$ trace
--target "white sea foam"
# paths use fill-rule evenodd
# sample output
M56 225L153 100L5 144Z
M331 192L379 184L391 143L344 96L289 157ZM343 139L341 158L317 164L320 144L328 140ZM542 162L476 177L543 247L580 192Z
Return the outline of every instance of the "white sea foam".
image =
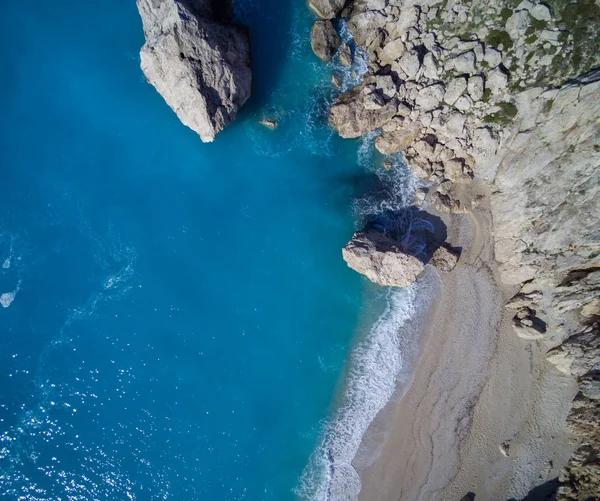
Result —
M372 421L393 395L396 389L397 379L403 369L407 338L402 328L415 312L416 286L403 289L390 289L387 293L387 304L385 310L365 337L358 344L352 354L340 406L331 419L324 426L323 437L319 446L312 456L303 474L296 493L300 499L314 501L349 501L357 498L360 490L360 480L351 463L357 453L363 437Z

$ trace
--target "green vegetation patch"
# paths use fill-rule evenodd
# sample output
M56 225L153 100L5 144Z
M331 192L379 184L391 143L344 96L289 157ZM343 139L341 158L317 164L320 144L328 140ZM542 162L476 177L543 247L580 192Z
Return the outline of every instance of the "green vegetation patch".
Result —
M506 7L504 7L501 11L501 17L504 23L509 19L513 12L512 10Z
M507 102L503 102L498 104L500 110L495 113L488 115L483 118L484 122L488 124L494 124L504 126L506 126L510 124L518 114L518 109L514 104Z
M485 41L488 46L499 47L501 43L503 46L503 50L507 51L512 48L513 42L509 35L506 31L496 30L492 30L488 35Z

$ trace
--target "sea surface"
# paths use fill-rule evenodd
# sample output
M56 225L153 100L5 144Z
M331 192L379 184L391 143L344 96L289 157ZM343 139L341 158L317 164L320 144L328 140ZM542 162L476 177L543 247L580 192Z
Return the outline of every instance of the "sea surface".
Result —
M139 70L139 50L145 40L134 0L107 0L103 2L3 0L0 35L4 53L0 97L0 498L10 500L241 500L344 499L344 488L357 489L349 463L369 422L391 394L402 361L396 331L412 311L414 290L379 290L345 266L340 250L368 214L405 204L415 184L398 158L389 172L381 169L382 159L372 151L373 136L360 140L342 140L327 124L327 110L337 91L331 82L331 72L342 71L347 89L358 82L368 66L360 56L350 69L320 62L310 50L309 33L314 18L303 0L248 0L236 2L236 17L251 27L254 75L253 95L234 123L209 145L183 126ZM273 132L256 123L262 117L276 118L280 126Z

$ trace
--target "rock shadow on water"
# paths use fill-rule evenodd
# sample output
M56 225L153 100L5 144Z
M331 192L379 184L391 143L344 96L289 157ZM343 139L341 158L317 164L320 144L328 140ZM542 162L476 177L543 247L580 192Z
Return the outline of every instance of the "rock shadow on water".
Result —
M291 3L278 0L262 0L258 2L250 2L246 0L233 0L234 22L242 23L250 28L250 32L253 79L251 97L239 113L240 116L253 116L263 108L269 101L273 92L278 86L292 41L292 15L293 7ZM218 0L214 0L218 4Z
M366 230L374 230L392 239L404 253L412 255L424 264L429 264L437 250L442 247L446 248L456 255L460 255L463 249L459 247L452 247L446 243L447 235L447 226L441 218L424 210L412 206L404 209L393 211L386 211L373 217L366 225Z

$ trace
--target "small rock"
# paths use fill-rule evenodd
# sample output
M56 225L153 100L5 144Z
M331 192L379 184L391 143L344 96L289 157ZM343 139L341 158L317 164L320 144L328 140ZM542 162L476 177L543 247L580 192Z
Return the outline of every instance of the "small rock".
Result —
M391 170L393 166L393 163L391 161L387 160L384 163L384 169L387 170Z
M456 101L455 106L455 108L462 112L469 110L473 104L471 100L468 96L462 96Z
M405 46L403 42L400 38L398 38L387 43L379 53L379 59L382 65L389 64L399 59L405 52Z
M269 118L264 118L258 121L258 123L272 130L276 129L278 125L278 123L275 119Z
M443 99L447 104L452 105L456 102L459 97L463 94L467 87L467 81L465 77L460 77L451 81L448 85Z
M482 75L477 75L469 78L468 83L467 89L469 94L474 101L478 101L482 99L484 92L485 88L484 79Z
M484 60L488 63L491 68L497 67L502 61L502 53L497 50L491 47L487 47L485 50Z
M459 55L451 59L446 63L445 67L447 71L455 70L460 73L464 73L468 74L472 73L475 69L476 58L474 52L470 51Z
M311 46L315 54L321 59L325 61L329 61L341 45L341 41L330 20L319 20L314 23L311 33Z
M549 7L543 4L537 4L529 11L530 15L536 20L550 22L551 20L551 15Z
M448 273L454 269L458 262L461 253L459 253L443 245L442 245L435 251L429 263L435 267L440 271Z
M351 66L352 62L352 51L349 45L347 44L343 44L340 50L339 55L340 61L343 65L347 66Z
M339 74L335 73L332 76L332 81L335 86L339 89L341 89L343 85L343 81L341 76Z
M506 74L498 68L497 68L488 73L486 80L487 86L491 91L495 95L502 93L507 87L508 83L508 78Z
M443 162L444 168L444 173L445 177L451 181L455 181L460 178L463 174L463 162L455 157L451 159Z

